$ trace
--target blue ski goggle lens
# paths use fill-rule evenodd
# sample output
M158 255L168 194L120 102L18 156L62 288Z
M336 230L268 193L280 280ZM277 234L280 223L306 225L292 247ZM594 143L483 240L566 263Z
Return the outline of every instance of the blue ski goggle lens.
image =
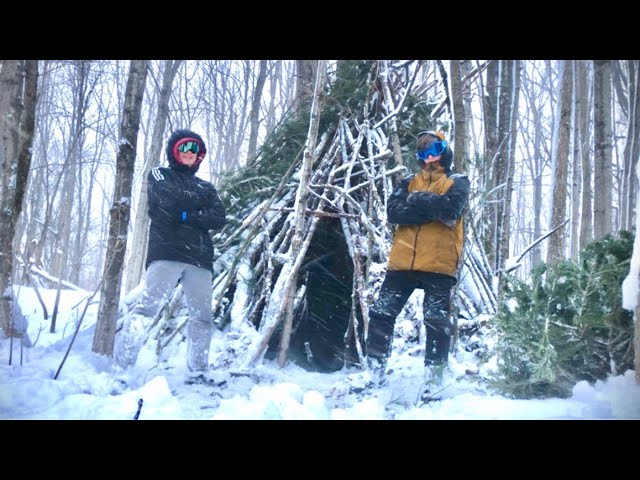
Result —
M428 159L430 155L435 156L441 155L445 150L447 145L447 141L437 141L432 144L426 149L421 150L417 152L417 155L420 160L424 160Z
M178 151L181 152L185 153L187 152L191 152L195 154L199 153L200 149L199 145L197 142L193 141L187 141L178 146Z

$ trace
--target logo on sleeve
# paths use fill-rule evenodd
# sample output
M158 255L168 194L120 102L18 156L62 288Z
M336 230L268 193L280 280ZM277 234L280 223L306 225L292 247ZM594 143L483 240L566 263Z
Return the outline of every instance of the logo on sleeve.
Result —
M164 176L163 175L160 170L160 167L154 167L151 172L155 180L158 181L165 180Z

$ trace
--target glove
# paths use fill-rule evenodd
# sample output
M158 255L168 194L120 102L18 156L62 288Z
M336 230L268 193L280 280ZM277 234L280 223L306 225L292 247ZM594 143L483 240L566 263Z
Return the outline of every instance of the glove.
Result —
M196 192L189 190L183 190L183 192L182 192L186 200L191 201L193 201L192 202L197 200L198 196Z
M412 192L407 196L406 201L409 205L414 205L422 201L428 200L428 198L437 194L430 192L418 191L416 192Z
M400 182L399 187L399 188L403 188L401 189L408 191L409 184L411 183L412 179L413 178L405 178Z

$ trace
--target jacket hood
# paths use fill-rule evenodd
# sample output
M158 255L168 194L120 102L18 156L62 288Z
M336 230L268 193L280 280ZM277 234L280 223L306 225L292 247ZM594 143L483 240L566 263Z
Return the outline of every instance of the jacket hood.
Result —
M195 132L187 129L180 129L174 131L170 136L167 142L166 151L167 160L171 168L180 171L190 171L194 173L198 171L199 167L207 152L205 143L201 136ZM190 167L179 162L174 152L174 148L180 139L184 139L185 138L191 138L198 142L200 146L200 151L198 154L196 162L192 167Z
M453 157L453 153L451 149L447 146L441 157L439 161L440 164L444 169L447 174L451 174L451 168Z

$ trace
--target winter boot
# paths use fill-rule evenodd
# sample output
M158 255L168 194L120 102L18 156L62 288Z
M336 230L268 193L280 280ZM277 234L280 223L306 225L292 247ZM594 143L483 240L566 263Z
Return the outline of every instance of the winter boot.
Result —
M436 394L443 389L443 378L445 370L448 365L444 362L426 362L425 365L424 388L421 394L421 401L425 403L438 399Z
M187 327L188 331L187 334L188 338L187 345L187 365L190 371L194 372L207 370L209 366L208 362L210 346L213 330L213 325L190 320Z
M146 327L151 321L148 317L140 314L131 314L124 320L122 330L116 335L113 355L116 362L123 369L129 368L135 364L139 353L144 343L145 339Z
M430 365L438 363L446 363L448 359L448 356L451 343L450 333L448 329L442 330L427 327L427 335L425 349L425 365Z
M439 386L442 384L444 372L446 368L447 364L443 362L441 363L436 363L425 365L425 383L429 385L435 386Z
M387 381L385 375L386 365L386 361L381 359L377 359L372 357L367 357L367 366L371 374L371 378L372 386L382 386L386 385Z
M208 370L202 371L191 371L186 374L185 379L185 384L190 385L205 385L209 386L222 387L226 385L227 381L222 379L217 381L216 380L212 372Z
M386 385L385 372L386 363L383 360L367 357L365 363L364 370L356 373L347 375L346 379L349 385L349 393L359 393L366 390Z

